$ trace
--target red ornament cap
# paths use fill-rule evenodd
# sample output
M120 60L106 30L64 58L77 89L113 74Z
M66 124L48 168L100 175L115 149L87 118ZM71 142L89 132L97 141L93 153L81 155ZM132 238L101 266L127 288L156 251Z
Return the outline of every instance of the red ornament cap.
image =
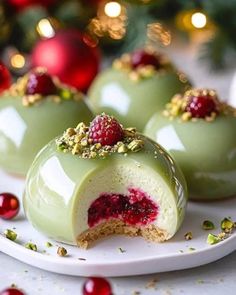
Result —
M11 77L9 71L4 64L0 61L0 93L5 90L9 88L11 83Z
M109 145L111 146L122 140L123 136L123 129L121 125L119 123L114 117L104 114L103 114L95 117L95 118L91 123L89 130L89 136L93 141L93 143L99 143L103 146L105 145Z
M85 282L83 286L83 295L112 295L112 289L110 284L105 278L99 277L89 277Z
M15 217L18 213L20 208L20 204L18 198L14 195L10 193L1 193L0 196L0 217L4 219L11 219Z

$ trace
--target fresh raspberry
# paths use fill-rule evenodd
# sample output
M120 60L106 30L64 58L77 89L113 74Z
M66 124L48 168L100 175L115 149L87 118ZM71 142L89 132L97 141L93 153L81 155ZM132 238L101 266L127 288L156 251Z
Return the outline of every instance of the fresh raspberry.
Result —
M192 117L199 118L204 118L211 115L212 112L217 112L217 108L216 104L214 100L211 96L207 95L200 95L198 96L191 96L189 99L189 101L185 109L185 111L190 112L192 116Z
M122 127L116 119L111 116L104 114L103 114L95 117L95 118L91 123L89 130L89 136L93 141L93 143L99 143L103 146L107 145L111 145L110 146L115 144L123 138L123 131Z
M131 56L131 63L133 68L138 68L136 67L143 65L141 66L151 65L155 67L157 69L159 69L161 66L159 59L154 55L147 52L143 50L136 50L138 51L134 51Z
M26 87L26 94L31 95L37 94L46 95L51 95L56 94L57 89L50 75L43 71L39 71L35 70L30 73L29 76Z

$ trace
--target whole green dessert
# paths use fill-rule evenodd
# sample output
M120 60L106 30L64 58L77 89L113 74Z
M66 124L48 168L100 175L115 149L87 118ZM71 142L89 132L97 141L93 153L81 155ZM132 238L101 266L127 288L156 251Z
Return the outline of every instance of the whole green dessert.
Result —
M120 120L125 126L134 126L141 132L150 118L156 111L161 110L174 94L183 92L189 88L189 83L184 74L177 71L163 55L158 54L144 50L139 50L129 54L124 54L121 58L114 61L113 66L100 74L96 77L89 90L89 98L92 107L95 113L105 112L114 116Z
M114 234L125 234L131 236L141 236L148 240L162 242L171 238L183 222L187 198L186 184L183 175L171 157L155 142L140 134L133 128L123 128L115 118L103 114L96 117L88 127L82 122L75 128L68 128L63 135L50 142L36 157L27 175L24 199L24 208L29 221L39 230L56 240L86 248L93 242L102 237Z
M35 69L30 72L21 78L7 91L0 97L0 167L8 172L22 176L26 175L28 169L37 153L46 143L59 134L69 125L77 124L78 120L90 121L93 115L89 108L84 101L82 94L62 84L54 77L49 76L44 69Z
M201 89L193 89L188 91L183 95L175 95L164 111L165 112L157 112L149 121L145 129L145 134L163 146L171 154L181 167L186 178L191 200L210 200L224 198L236 195L236 139L235 135L236 125L236 110L219 101L215 90Z

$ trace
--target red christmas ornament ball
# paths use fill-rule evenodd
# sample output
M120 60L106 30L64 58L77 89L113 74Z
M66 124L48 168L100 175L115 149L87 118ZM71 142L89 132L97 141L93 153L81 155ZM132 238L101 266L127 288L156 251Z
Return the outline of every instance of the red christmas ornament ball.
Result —
M13 288L9 288L7 289L3 290L5 291L0 292L0 295L24 295L24 293L17 289Z
M1 193L0 196L0 218L7 219L11 219L15 217L18 213L20 208L20 204L18 198L14 195L10 193Z
M31 58L33 67L41 66L46 68L49 74L58 76L61 81L82 91L86 91L99 70L99 64L100 58L98 49L96 47L92 47L92 42L86 42L90 39L85 35L76 30L63 30L65 31L60 31L52 38L39 41L33 50Z
M9 88L11 83L11 77L9 72L5 65L0 61L0 93L5 90Z
M83 286L83 295L112 295L112 289L110 284L105 278L99 277L89 277L85 282Z
M36 6L34 5L41 6L47 8L50 6L54 5L57 1L58 0L5 0L5 1L8 5L8 6L12 8L16 11L21 11L31 6Z

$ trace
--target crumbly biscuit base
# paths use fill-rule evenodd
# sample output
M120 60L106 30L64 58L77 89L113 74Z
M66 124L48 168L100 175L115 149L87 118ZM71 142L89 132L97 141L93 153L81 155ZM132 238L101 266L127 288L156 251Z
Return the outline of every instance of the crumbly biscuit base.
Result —
M109 220L111 221L104 222L92 228L85 231L77 237L77 243L78 247L86 249L90 247L92 243L102 238L112 235L126 235L132 237L141 236L145 239L149 241L158 242L163 242L170 238L168 233L164 230L163 230L152 224L144 227L135 226L127 225L123 221L119 220Z

